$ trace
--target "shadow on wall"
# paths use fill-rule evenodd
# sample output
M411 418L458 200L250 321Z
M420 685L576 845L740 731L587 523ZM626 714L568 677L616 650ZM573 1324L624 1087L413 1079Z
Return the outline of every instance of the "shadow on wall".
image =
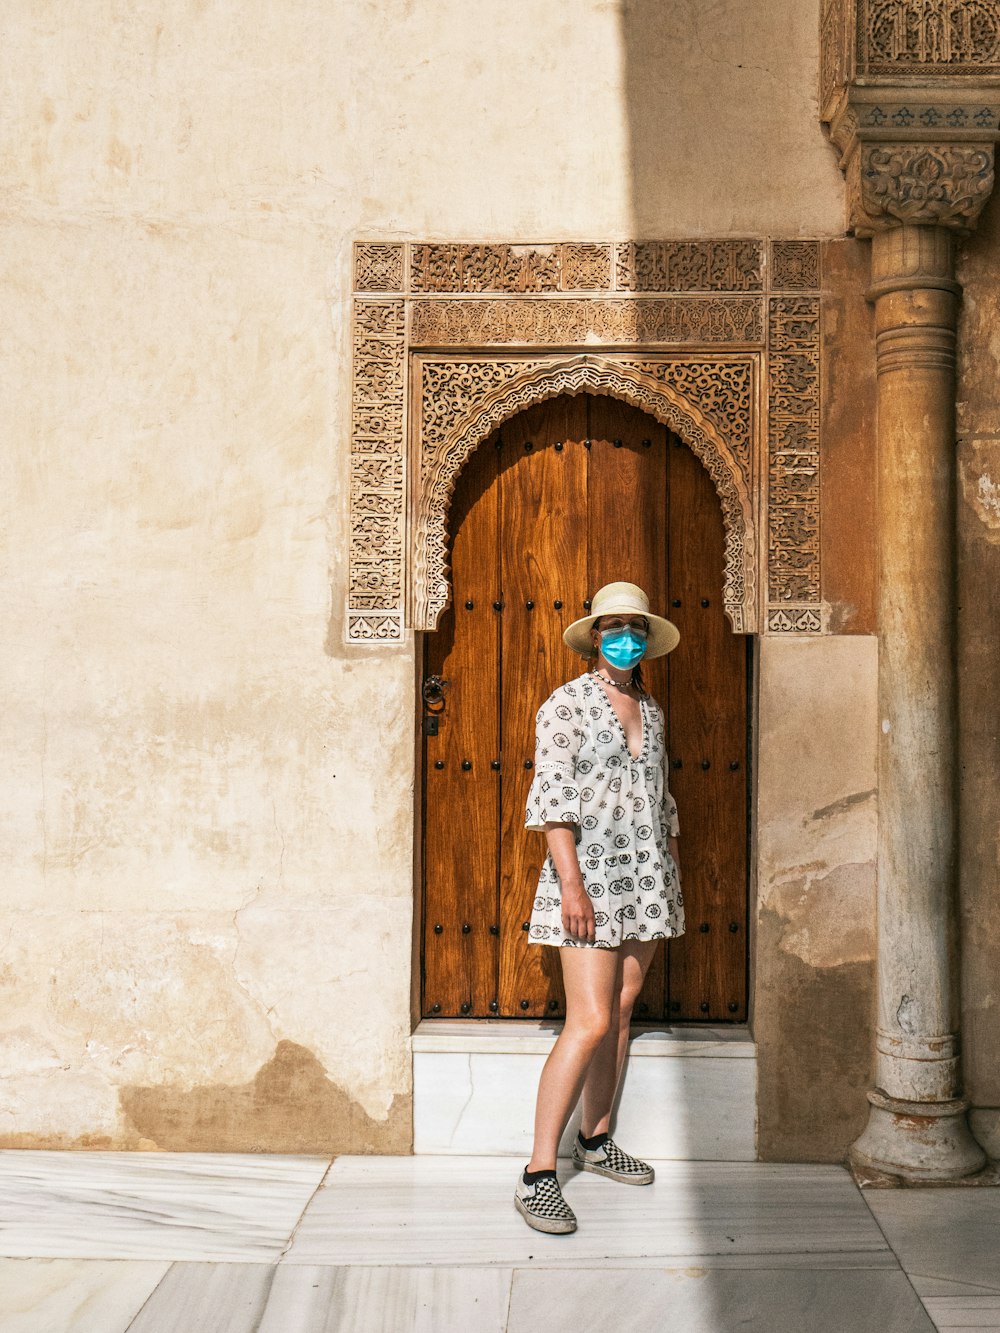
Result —
M842 196L834 154L823 141L817 118L819 0L622 0L621 15L625 89L631 161L633 238L647 239L756 234L761 228L753 223L761 207L786 219L780 234L818 235L816 218L824 217L823 233L840 227Z

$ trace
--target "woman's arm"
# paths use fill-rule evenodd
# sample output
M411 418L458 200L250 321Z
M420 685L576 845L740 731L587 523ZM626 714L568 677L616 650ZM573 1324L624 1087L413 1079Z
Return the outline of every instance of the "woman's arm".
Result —
M576 848L575 826L571 824L546 822L545 830L548 847L559 878L561 889L561 914L564 931L572 938L593 943L596 937L594 908L585 887Z

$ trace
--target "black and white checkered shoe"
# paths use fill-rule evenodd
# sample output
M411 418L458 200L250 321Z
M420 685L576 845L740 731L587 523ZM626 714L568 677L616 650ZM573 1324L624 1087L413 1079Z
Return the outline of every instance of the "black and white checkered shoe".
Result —
M573 1148L572 1161L575 1168L594 1172L624 1183L643 1185L653 1183L655 1171L650 1165L632 1156L618 1147L610 1137L598 1148L589 1151L582 1144L578 1135Z
M522 1173L518 1179L514 1199L515 1205L529 1226L539 1231L552 1234L567 1234L576 1230L577 1222L573 1211L564 1200L558 1180L554 1177L544 1177L530 1185L525 1182Z

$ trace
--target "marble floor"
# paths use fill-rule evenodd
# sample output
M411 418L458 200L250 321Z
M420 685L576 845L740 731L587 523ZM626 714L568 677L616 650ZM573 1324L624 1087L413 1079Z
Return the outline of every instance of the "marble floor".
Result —
M0 1330L4 1333L324 1333L564 1333L606 1329L720 1333L746 1329L780 1333L885 1333L1000 1328L1000 1189L859 1190L841 1167L659 1160L656 1183L642 1190L561 1168L565 1194L580 1219L575 1235L553 1238L529 1231L512 1205L517 1159L448 1156L308 1158L228 1155L61 1153L0 1151Z

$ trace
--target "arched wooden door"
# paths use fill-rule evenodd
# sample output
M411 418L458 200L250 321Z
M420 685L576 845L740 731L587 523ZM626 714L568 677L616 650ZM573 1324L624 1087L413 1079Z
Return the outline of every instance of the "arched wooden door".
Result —
M461 476L450 514L453 602L426 640L423 799L423 1013L426 1017L559 1017L565 1009L556 949L527 944L527 923L545 847L543 835L523 829L537 708L553 689L585 668L561 641L564 627L587 611L586 597L607 581L624 578L648 589L653 609L663 608L679 627L682 642L671 655L644 666L648 687L667 713L671 789L679 808L687 934L658 950L635 1015L642 1021L743 1021L747 1011L748 640L732 632L722 607L724 544L720 504L708 475L692 452L652 418L609 397L558 398L519 414L476 451ZM438 696L432 677L449 682Z

